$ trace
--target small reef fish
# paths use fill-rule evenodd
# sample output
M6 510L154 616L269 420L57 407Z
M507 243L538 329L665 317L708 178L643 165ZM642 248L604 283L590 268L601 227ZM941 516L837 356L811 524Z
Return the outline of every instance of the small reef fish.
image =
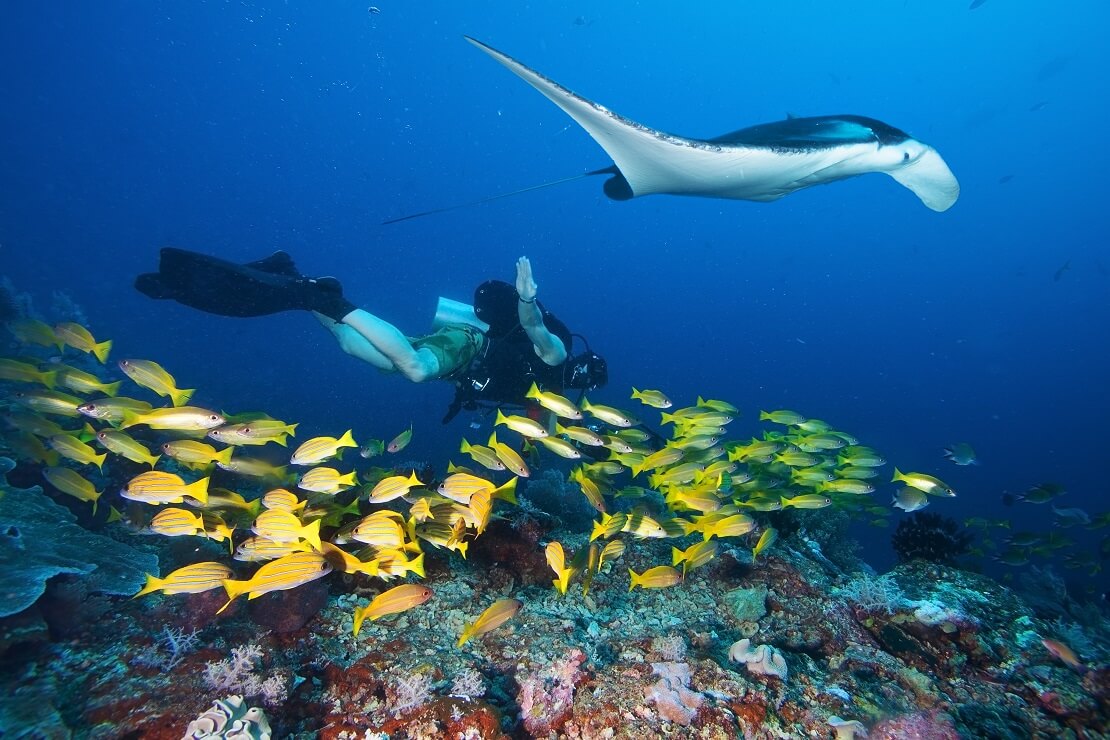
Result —
M574 426L565 427L556 423L556 433L567 437L574 441L590 446L604 446L604 441L600 435L587 427Z
M496 451L488 447L480 445L471 445L464 437L460 447L461 452L468 455L477 463L488 469L498 471L507 469L497 456Z
M75 434L78 430L67 430L55 422L30 411L11 409L4 416L4 421L10 426L15 429L44 438L48 438L60 434Z
M530 477L530 470L519 453L518 453L506 444L497 440L496 432L493 432L488 442L489 445L506 469L518 476L523 477Z
M548 436L539 438L536 440L550 451L562 457L569 459L580 459L582 455L581 451L571 443L561 438Z
M572 401L556 393L540 390L537 384L533 382L525 397L534 400L540 405L562 418L577 420L584 418L582 413Z
M372 489L369 495L369 502L374 503L384 503L407 495L412 488L423 485L414 471L408 476L397 475L387 477L378 482Z
M77 407L77 411L84 416L118 424L123 418L126 411L139 414L149 412L154 408L150 403L125 397L99 399L82 404Z
M267 563L260 567L249 580L226 580L222 583L230 600L216 612L221 613L239 596L246 593L249 600L277 590L288 590L323 577L332 571L332 566L322 554L315 552L295 552Z
M92 511L95 516L98 501L103 492L96 490L92 483L76 472L68 468L56 467L46 467L42 471L45 478L50 484L59 490L81 501L90 502L94 505Z
M285 466L277 466L263 460L245 457L233 457L228 460L217 460L216 464L221 469L247 476L258 478L267 478L291 482L296 478L287 476L287 470Z
M807 421L806 417L792 410L777 410L772 412L760 411L759 418L760 421L767 421L786 426L799 426Z
M690 570L701 566L711 561L716 556L718 544L716 540L707 540L690 546L684 551L672 546L672 566L683 565L683 577Z
M645 405L655 408L664 409L670 408L674 405L669 398L659 390L639 390L633 387L631 397L632 399L641 401Z
M597 404L591 404L588 399L582 399L582 410L607 423L617 427L628 427L639 426L640 422L632 415L614 407Z
M80 394L100 393L110 397L116 397L123 381L105 382L100 380L97 376L66 365L60 365L58 371L58 381L60 385Z
M208 436L223 443L236 446L260 446L273 442L286 447L287 436L295 436L295 431L298 424L288 424L283 421L274 419L256 419L252 421L229 423L213 429L208 432Z
M314 465L334 457L340 456L342 448L359 447L352 435L352 430L348 430L339 438L323 436L310 439L299 446L291 456L290 463L294 465Z
M236 549L233 556L235 560L245 562L258 562L274 560L295 552L308 552L311 547L307 542L277 543L267 539L255 536L243 541Z
M161 591L166 594L199 593L211 590L219 587L232 576L232 570L222 563L209 561L192 564L178 569L161 578L150 574L146 574L146 584L131 598L136 598L157 591Z
M38 390L15 393L13 397L17 403L38 413L71 417L75 417L79 415L78 407L83 403L82 399L62 392L50 390Z
M402 612L427 602L433 595L433 591L426 586L415 584L404 584L390 589L378 595L366 607L355 607L353 621L353 634L357 636L365 619L376 620L384 616Z
M43 322L32 318L14 318L5 325L20 344L32 344L47 347L56 346L60 351L64 346L64 341L56 334L55 329Z
M56 451L47 449L39 438L26 432L20 432L8 436L5 440L15 453L17 458L50 466L56 466L59 461L59 455Z
M305 541L318 551L322 549L320 535L321 520L317 519L308 524L303 524L297 516L288 510L270 509L260 513L253 523L252 531L257 535L278 543Z
M772 546L777 539L778 534L777 530L772 527L767 527L761 535L756 545L753 549L752 556L754 562L757 557Z
M57 383L59 374L59 370L41 371L35 365L8 358L0 358L0 380L25 383L35 383L43 385L49 389L54 389Z
M120 493L123 498L149 504L182 503L185 497L193 498L203 505L207 503L209 478L205 477L187 485L177 474L160 471L149 471L133 478L124 486Z
M525 437L532 438L540 438L548 436L548 431L543 425L532 419L523 416L515 415L506 416L497 408L494 426L504 425Z
M360 448L360 456L365 459L368 459L382 455L385 450L385 441L377 439L372 439Z
M472 638L488 633L516 615L523 606L523 602L512 598L504 598L496 601L489 607L473 622L465 627L457 643L457 647L461 647Z
M173 507L168 507L158 512L151 521L150 526L152 531L165 536L189 536L206 533L203 516L184 509Z
M50 438L49 443L52 448L64 457L80 464L94 464L103 471L103 464L107 457L107 453L97 455L95 449L75 437L68 434L61 434Z
M1062 485L1054 483L1041 483L1031 487L1024 492L1016 495L1004 494L1003 499L1004 503L1010 504L1016 501L1038 504L1046 503L1066 493L1066 489Z
M222 463L226 464L230 462L234 449L230 447L218 451L212 446L205 443L193 440L175 440L163 444L161 448L164 454L186 465L203 466L213 463Z
M175 407L183 406L193 395L196 389L178 389L175 378L157 363L153 361L137 359L123 359L118 362L119 369L140 386L150 390L162 397L169 397Z
M929 505L929 498L924 492L907 486L895 493L891 504L896 508L902 509L908 513L917 511Z
M955 491L937 478L926 474L918 473L911 473L905 474L896 468L891 482L902 482L927 494L932 495L950 497L956 496Z
M1049 653L1063 662L1071 668L1081 671L1085 669L1084 665L1079 659L1078 655L1069 647L1065 644L1056 640L1045 638L1041 642Z
M975 465L979 464L975 450L967 443L959 442L951 445L943 450L943 454L945 458L960 466Z
M113 342L109 340L98 343L88 329L81 325L74 322L61 322L54 327L54 335L66 345L85 353L93 354L101 364L105 363Z
M281 510L295 512L304 508L307 502L299 500L296 494L285 489L278 488L265 493L261 499L261 504L264 508L272 510Z
M629 592L638 586L645 589L668 588L676 585L682 581L682 574L673 567L661 565L649 569L640 574L629 568L630 581Z
M222 425L226 418L219 413L198 407L181 406L172 408L160 408L141 413L125 411L118 428L124 429L139 425L144 425L157 430L190 431L208 430Z
M392 439L386 446L386 451L390 453L396 453L406 448L411 441L413 436L413 428L411 425L408 429L402 432Z
M619 540L611 540L601 551L598 561L598 570L607 562L616 559L624 554L626 547L623 541Z
M352 472L345 474L340 474L338 470L328 467L317 467L306 472L299 480L298 487L312 492L334 494L348 489L357 485L356 473Z

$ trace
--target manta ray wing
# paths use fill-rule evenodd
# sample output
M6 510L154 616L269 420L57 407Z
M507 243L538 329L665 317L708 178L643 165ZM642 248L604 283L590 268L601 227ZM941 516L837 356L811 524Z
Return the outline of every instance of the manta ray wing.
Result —
M464 38L541 92L577 122L610 156L620 174L606 183L606 193L619 200L651 194L687 195L770 202L803 188L873 172L885 172L916 194L928 208L942 212L951 206L959 195L958 183L937 151L885 123L858 116L834 116L786 120L752 127L709 140L687 138L656 130L631 120L573 92L509 56L471 37Z

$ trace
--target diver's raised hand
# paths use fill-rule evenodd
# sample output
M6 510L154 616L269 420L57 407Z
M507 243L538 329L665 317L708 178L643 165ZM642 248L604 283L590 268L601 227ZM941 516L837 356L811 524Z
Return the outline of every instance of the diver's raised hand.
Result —
M528 303L534 302L538 288L533 278L531 265L528 257L520 257L516 264L517 271L516 278L516 289L520 299Z

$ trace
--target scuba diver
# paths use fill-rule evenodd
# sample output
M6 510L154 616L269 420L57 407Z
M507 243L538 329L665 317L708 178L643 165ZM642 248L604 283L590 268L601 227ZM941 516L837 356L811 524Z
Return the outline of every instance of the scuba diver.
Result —
M311 310L347 353L385 372L397 372L414 383L438 378L455 383L456 394L442 422L449 423L461 410L509 404L532 408L525 396L534 381L543 390L562 392L571 388L583 392L606 385L607 362L587 346L584 352L571 357L572 335L565 325L539 302L530 262L525 256L517 260L515 285L489 279L475 290L473 306L440 297L432 334L410 339L392 324L356 306L344 297L339 281L332 277L310 278L300 274L289 255L281 250L266 258L242 265L187 250L162 248L158 272L139 275L134 286L150 298L172 300L212 314L236 317L262 316L289 310Z

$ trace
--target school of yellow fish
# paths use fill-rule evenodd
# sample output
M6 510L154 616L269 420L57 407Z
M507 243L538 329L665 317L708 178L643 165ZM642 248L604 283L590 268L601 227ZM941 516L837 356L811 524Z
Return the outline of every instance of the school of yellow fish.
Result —
M580 404L532 385L527 397L547 411L548 423L497 411L494 431L485 445L462 439L460 450L473 465L449 465L441 481L421 480L416 471L341 469L343 450L354 447L364 458L402 450L412 440L412 426L389 441L356 442L353 430L307 440L293 449L287 465L275 465L250 455L250 448L273 444L287 447L298 426L260 413L232 415L187 404L193 394L155 361L123 358L117 365L128 380L173 404L165 407L119 395L125 381L109 381L59 362L19 357L0 359L0 380L18 388L3 416L10 430L3 439L19 459L43 465L43 476L54 489L96 507L104 492L80 471L91 464L100 472L111 454L146 468L125 483L119 495L143 508L127 519L163 536L199 536L226 543L233 560L261 564L248 579L238 579L229 565L214 561L187 565L161 577L151 574L137 596L159 591L170 595L224 588L229 601L297 587L337 571L386 580L424 576L424 547L446 548L465 558L470 542L485 532L498 506L515 506L518 478L529 477L540 449L575 462L567 478L598 513L588 545L571 554L556 540L544 547L554 586L563 595L577 578L585 594L604 565L622 557L630 541L647 538L701 538L684 548L672 547L672 562L629 574L629 589L672 587L716 556L720 538L751 537L753 560L775 545L776 530L758 525L754 512L838 506L858 515L885 516L890 510L869 498L883 458L850 435L789 410L761 412L759 418L776 426L749 441L726 440L728 426L740 413L730 403L699 398L694 405L677 409L661 391L633 389L632 399L661 413L659 428L670 432L669 438L646 427L629 411L583 399ZM7 327L23 346L77 350L105 365L113 342L96 340L86 327L18 319ZM353 630L357 636L366 617L372 620L426 603L434 594L427 586L407 583L390 588L354 611ZM458 646L510 620L522 607L516 599L500 599L467 625ZM894 501L956 494L932 475L895 471L895 479L906 486ZM209 487L213 466L256 480L249 488L264 492L250 499L235 491ZM109 522L124 518L113 506Z

